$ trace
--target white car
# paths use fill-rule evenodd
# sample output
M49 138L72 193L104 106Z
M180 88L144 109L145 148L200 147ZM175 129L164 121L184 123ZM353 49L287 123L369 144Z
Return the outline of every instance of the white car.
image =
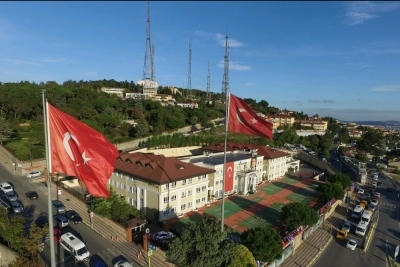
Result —
M357 240L353 239L350 239L347 243L346 248L347 248L351 250L355 250L357 246L358 243Z
M370 205L377 206L378 202L378 200L374 199L373 198L370 202Z
M359 189L358 192L358 194L364 194L364 190L363 189Z
M43 174L41 171L34 171L30 172L27 176L27 178L41 177Z
M351 222L349 221L345 221L342 227L342 231L343 230L347 232L350 232L351 226Z
M125 260L121 260L117 262L114 264L114 267L133 267L130 263Z
M4 182L0 184L0 188L4 193L8 192L12 192L13 190L13 186L10 185L10 183Z

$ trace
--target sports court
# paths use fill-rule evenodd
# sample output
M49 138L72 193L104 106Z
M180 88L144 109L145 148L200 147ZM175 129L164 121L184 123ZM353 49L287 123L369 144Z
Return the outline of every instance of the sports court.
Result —
M287 176L268 183L265 183L257 187L256 193L245 196L239 195L231 196L225 199L224 220L225 225L231 228L235 231L239 233L255 227L261 227L266 226L273 227L279 225L280 221L280 213L283 206L292 202L299 202L304 204L310 206L318 199L320 193L314 189L321 183L311 178L317 170L311 169L305 171L303 169L297 177L291 176ZM186 216L173 223L178 229L190 221L200 221L205 213L217 219L221 219L221 212L222 204L220 199L219 201L212 203L210 207L202 207L197 211L193 211L185 215Z

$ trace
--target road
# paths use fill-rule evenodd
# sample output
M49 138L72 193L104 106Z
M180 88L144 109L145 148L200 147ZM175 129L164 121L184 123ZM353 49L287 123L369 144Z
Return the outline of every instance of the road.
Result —
M29 182L28 178L14 174L7 169L4 165L0 163L0 182L13 182L15 189L19 196L19 199L23 202L25 207L23 215L27 220L27 224L32 224L39 215L43 215L47 216L48 212L47 205L47 196L43 195L40 190L36 190L35 184ZM100 257L102 259L110 266L118 259L124 258L121 254L114 246L111 242L97 234L84 224L77 224L75 225L71 225L63 228L63 232L70 232L72 233L85 242L91 254L96 258ZM64 254L64 250L56 243L55 247L56 253L56 259L57 267L89 266L86 264L81 264L79 265L75 264L74 260L69 254ZM39 195L39 199L35 200L30 200L25 196L25 192L32 191L37 191ZM49 254L49 240L46 239L44 253L47 258L50 259Z
M397 196L397 192L387 192L386 187L394 187L393 182L382 178L378 178L382 185L377 188L376 192L379 192L381 195L379 203L379 220L375 230L370 244L367 251L363 252L359 247L354 251L345 248L347 242L334 239L328 246L318 259L312 266L315 267L329 267L344 266L353 267L363 266L386 267L387 253L393 257L396 245L400 243L400 229L397 204L395 200Z

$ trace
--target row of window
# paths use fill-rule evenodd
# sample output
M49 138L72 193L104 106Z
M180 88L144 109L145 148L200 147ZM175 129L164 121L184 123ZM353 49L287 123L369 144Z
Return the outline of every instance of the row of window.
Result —
M192 208L192 202L187 202L189 203L182 204L180 208L180 211L184 211L184 210ZM166 210L163 212L164 216L167 215L172 214L176 212L176 207L171 207L171 208ZM204 204L206 201L206 197L202 197L201 199L196 199L196 205L198 205L202 203Z
M181 199L186 197L187 195L188 197L192 195L192 190L189 190L186 192L187 191L181 192ZM204 192L207 191L207 186L203 186L201 187L197 187L196 189L196 193ZM172 195L171 197L171 201L175 201L177 197L176 195ZM168 197L164 197L164 203L168 203L169 197L167 196Z

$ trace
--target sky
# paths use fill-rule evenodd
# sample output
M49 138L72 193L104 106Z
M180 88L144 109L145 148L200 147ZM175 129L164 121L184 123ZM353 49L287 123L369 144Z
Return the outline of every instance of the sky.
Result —
M150 1L151 42L154 46L154 68L156 81L162 86L173 86L187 88L189 67L189 39L192 40L191 75L191 88L207 91L208 61L210 65L211 92L221 92L225 49L225 36L229 41L229 82L230 92L239 97L267 101L271 106L305 113L309 115L330 116L345 121L378 120L400 120L400 2L269 2L190 1L184 2ZM39 82L55 81L61 83L67 80L90 80L113 79L117 81L136 81L142 80L146 40L147 1L127 2L80 2L14 2L2 1L0 7L0 82L18 82L22 81Z

